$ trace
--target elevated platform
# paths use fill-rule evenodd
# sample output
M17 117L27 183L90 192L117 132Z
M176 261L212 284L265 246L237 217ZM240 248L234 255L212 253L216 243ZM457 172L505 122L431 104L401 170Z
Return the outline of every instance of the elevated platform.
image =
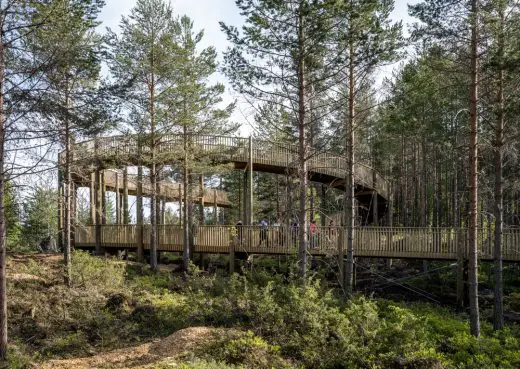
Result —
M164 180L159 182L159 193L162 198L169 202L174 202L182 199L183 193L182 184ZM103 181L107 191L116 192L123 192L123 173L115 170L102 170ZM209 189L205 188L202 198L202 202L209 205L214 205L226 208L231 206L226 192L214 189ZM73 182L79 186L89 187L94 181L91 174L81 175L76 172L73 176ZM137 175L133 174L128 174L128 182L127 186L129 195L137 196ZM143 196L150 196L151 192L151 186L149 177L143 175L143 187L142 185ZM199 188L193 188L191 196L196 204L201 202L201 194Z
M468 257L468 238L466 229L461 229L457 232L451 228L361 227L355 230L354 256L359 257L426 259L435 260L456 260L461 256ZM260 228L256 226L242 226L236 241L235 251L253 254L297 254L298 231L287 227L269 227L267 231L267 239L260 243ZM194 253L229 253L234 239L231 230L231 226L200 226L194 232ZM309 239L309 253L313 255L330 256L338 255L339 250L345 251L343 231L340 227L320 227L317 233ZM101 246L107 249L136 249L139 233L136 225L102 225L101 230ZM158 225L158 251L183 251L183 235L181 226L167 225ZM520 262L520 229L505 229L503 235L503 255L504 261ZM480 229L478 233L479 256L480 260L493 260L494 235L486 229ZM95 226L76 227L75 247L90 249L95 247ZM145 249L149 249L150 227L144 225L142 235Z
M78 143L74 147L73 162L79 173L91 173L96 166L107 169L125 166L145 165L150 162L151 151L146 137L133 135L98 138ZM191 136L190 145L201 159L215 165L230 165L235 168L242 169L247 167L249 160L249 138L223 136ZM297 148L290 146L281 147L270 142L254 139L252 143L252 156L253 170L257 171L282 174L296 171L298 161ZM323 183L328 186L344 190L346 170L345 162L343 158L320 153L314 153L308 157L308 176L311 181ZM387 181L369 167L357 162L355 169L356 196L361 203L369 204L375 192L378 196L378 206L384 206L389 196L389 186ZM175 134L166 134L157 138L157 144L155 150L155 163L162 165L171 165L179 162L182 157L182 136ZM63 163L64 156L60 153L60 163Z

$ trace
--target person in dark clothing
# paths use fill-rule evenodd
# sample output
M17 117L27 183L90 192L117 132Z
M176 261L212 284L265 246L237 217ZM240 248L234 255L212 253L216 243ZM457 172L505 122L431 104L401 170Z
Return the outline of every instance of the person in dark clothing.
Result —
M237 233L238 240L239 244L242 244L243 238L243 224L241 220L239 220L236 225Z
M267 247L269 245L268 238L268 224L266 220L263 220L259 222L260 228L260 241L259 246L260 246L265 243Z

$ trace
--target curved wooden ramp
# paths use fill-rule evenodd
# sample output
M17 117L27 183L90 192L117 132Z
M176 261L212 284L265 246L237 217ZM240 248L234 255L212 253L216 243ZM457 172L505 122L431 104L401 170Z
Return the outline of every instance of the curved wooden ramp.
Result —
M73 163L87 172L91 172L93 167L98 165L102 168L113 168L127 165L145 165L151 161L151 150L146 137L138 139L138 135L127 135L98 138L78 143L74 145ZM189 143L198 157L215 165L230 164L239 170L247 167L249 160L249 139L245 138L225 136L192 136ZM292 146L280 146L268 141L253 139L252 144L252 156L253 170L271 173L284 173L296 171L298 161L297 148ZM308 174L311 181L320 182L332 187L344 189L346 169L344 158L313 152L308 159ZM389 187L387 181L369 167L357 162L355 166L355 174L356 192L358 197L370 197L375 191L383 204L389 196ZM163 165L170 165L182 159L183 136L175 134L166 134L156 138L156 145L154 153L155 163ZM60 163L63 163L63 152L60 156Z
M193 188L191 197L195 203L204 203L210 205L216 205L220 207L230 207L231 205L226 192L214 189L205 188L202 197L199 188ZM182 184L170 181L164 180L158 182L159 188L159 195L167 201L172 202L182 200L183 193ZM124 187L123 182L123 173L115 170L102 170L103 180L106 190L114 192L117 190L122 193ZM74 183L79 186L88 187L95 181L94 174L75 174L73 177ZM137 195L137 187L138 180L136 174L128 174L128 182L127 184L128 194L133 196ZM149 176L143 176L143 183L142 190L143 196L150 196L152 192Z

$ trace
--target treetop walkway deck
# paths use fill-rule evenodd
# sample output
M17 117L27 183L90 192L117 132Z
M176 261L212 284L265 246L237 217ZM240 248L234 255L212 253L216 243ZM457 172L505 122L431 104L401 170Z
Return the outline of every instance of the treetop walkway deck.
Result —
M206 159L215 165L231 163L238 169L245 169L252 160L253 170L274 173L286 173L292 170L296 170L298 161L297 148L289 145L283 147L268 141L228 136L191 136L189 140L193 151L200 157ZM73 162L76 167L83 168L86 173L91 172L94 165L103 168L109 168L132 165L146 165L151 159L151 150L148 137L143 136L128 135L122 136L102 137L74 144L73 157ZM323 183L333 187L344 189L345 184L346 166L344 158L316 152L311 152L308 158L308 171L310 180ZM364 164L356 163L354 173L357 193L361 196L374 191L381 197L382 203L389 197L389 184L379 174ZM183 136L178 134L164 134L156 137L156 143L154 152L155 164L168 165L179 161L182 156ZM64 163L64 154L60 153L60 163Z
M204 188L201 193L200 187L193 187L191 197L195 203L203 203L211 205L216 205L220 207L230 207L231 203L226 192L221 190ZM183 193L182 184L171 181L162 180L158 182L158 192L160 197L172 202L177 201L183 197ZM114 170L105 170L100 174L103 176L102 181L107 191L122 191L124 187L123 178L123 174ZM126 189L129 195L137 196L138 191L138 177L134 174L127 174L127 178ZM75 177L74 183L78 186L90 187L94 181L93 174L81 177L79 175ZM148 176L143 176L142 191L143 196L150 196L152 190L150 180Z
M444 260L455 260L462 257L467 258L468 252L468 238L466 229L440 228L374 227L360 227L355 229L354 255L360 257L431 259ZM229 253L233 246L234 251L255 254L297 254L298 230L290 227L269 227L263 232L259 226L241 226L236 233L233 226L202 226L194 228L194 253ZM101 246L107 249L136 249L140 233L143 240L144 249L149 249L150 229L148 225L143 226L143 232L138 232L138 225L102 225L101 230ZM343 228L339 227L319 227L317 233L310 235L309 244L309 253L313 255L337 255L345 252ZM158 251L183 251L183 227L172 225L158 225ZM503 260L520 262L520 229L505 229L503 235ZM493 259L494 235L489 229L479 229L478 234L479 256L480 260L489 260ZM75 228L75 246L81 248L95 248L95 225Z

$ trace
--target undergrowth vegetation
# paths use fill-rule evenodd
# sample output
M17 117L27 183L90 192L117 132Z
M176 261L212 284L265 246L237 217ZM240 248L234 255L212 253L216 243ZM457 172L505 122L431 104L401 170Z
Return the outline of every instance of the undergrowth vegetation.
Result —
M158 337L164 337L182 328L200 326L232 328L233 333L201 346L183 357L175 364L158 364L157 369L178 368L466 368L520 368L520 327L514 325L494 334L489 324L484 321L482 338L475 338L470 335L466 316L424 303L403 304L360 296L345 302L317 279L310 279L304 285L289 277L258 272L231 276L209 275L196 270L186 277L165 272L154 274L139 265L93 257L85 253L75 252L73 256L73 286L70 290L64 286L59 266L35 261L16 263L16 271L39 277L9 281L9 308L12 368L24 368L28 363L54 358L76 357L136 344Z

